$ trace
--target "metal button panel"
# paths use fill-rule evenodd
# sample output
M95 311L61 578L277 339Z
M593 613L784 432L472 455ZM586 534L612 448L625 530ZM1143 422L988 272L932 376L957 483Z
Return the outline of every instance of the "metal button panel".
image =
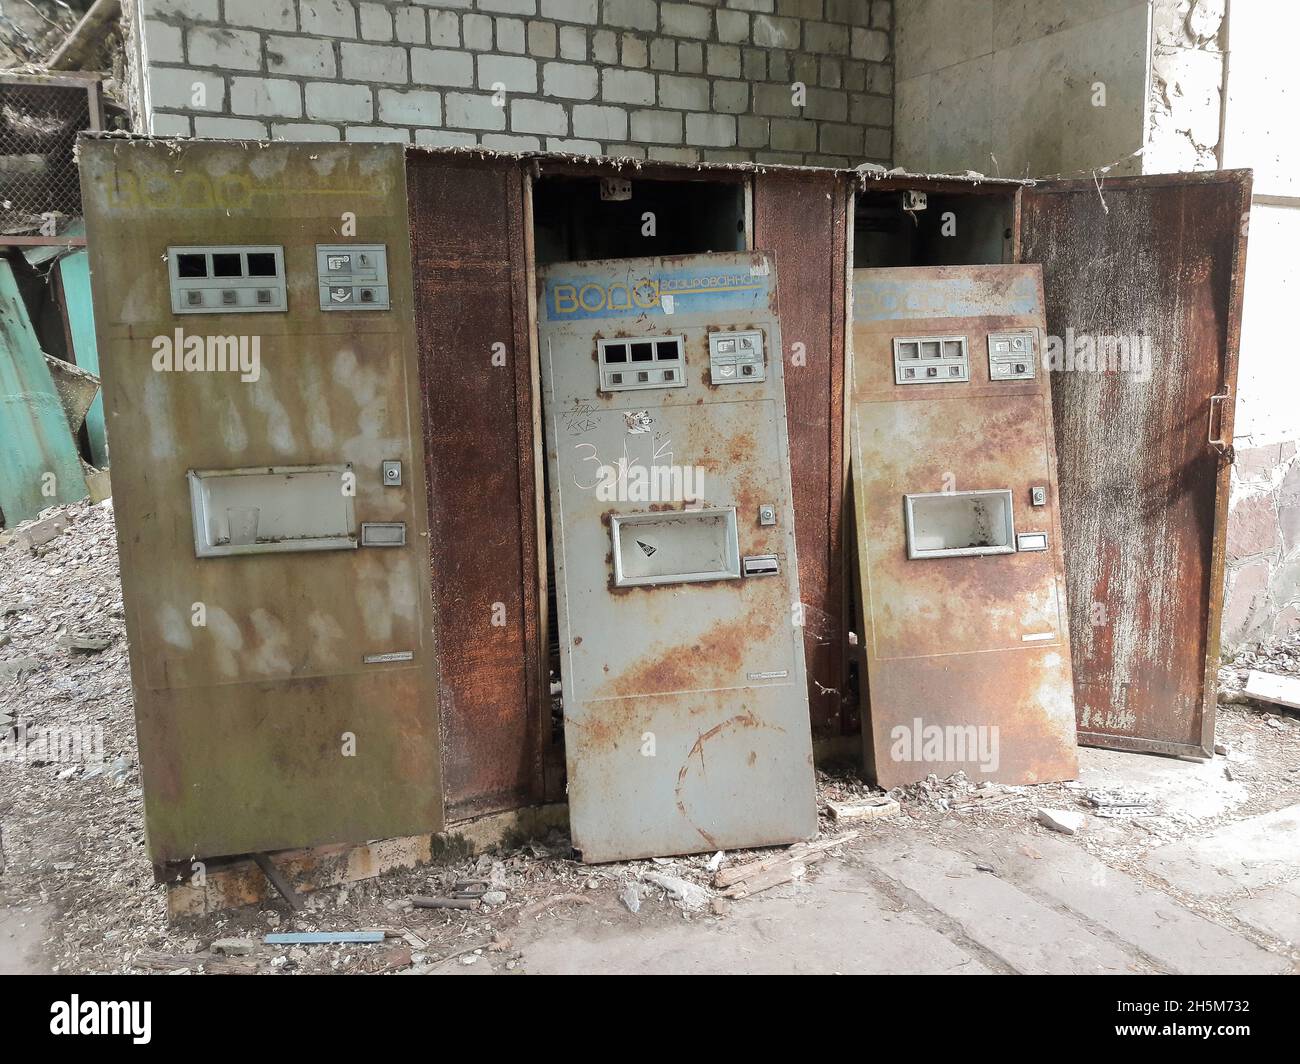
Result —
M167 250L167 258L172 312L176 314L282 312L287 308L283 247L278 245L171 246Z
M597 340L600 381L600 390L604 392L686 387L684 341L681 335L672 336L620 337Z
M390 310L386 249L386 244L340 244L318 245L316 249L318 280L320 294L320 309L326 311L351 310Z
M1014 332L990 334L988 338L989 366L990 381L1015 380L1033 380L1036 375L1037 330L1023 330Z
M969 380L969 361L967 337L951 336L897 337L892 341L896 384L937 384L965 382Z
M763 352L763 333L757 330L732 332L717 332L709 334L710 364L710 380L713 385L757 383L765 380L765 362Z

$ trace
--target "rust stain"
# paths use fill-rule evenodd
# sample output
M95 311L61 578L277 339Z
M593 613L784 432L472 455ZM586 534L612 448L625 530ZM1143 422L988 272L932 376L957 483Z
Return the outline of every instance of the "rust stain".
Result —
M738 714L699 734L678 773L675 791L675 804L681 815L691 823L694 828L711 848L717 847L716 839L693 820L687 808L682 792L694 759L698 757L700 773L707 775L705 748L707 743L729 730L768 728L783 730L760 720L750 708ZM753 765L757 756L751 751L747 764Z
M619 697L725 686L735 681L744 664L747 648L772 636L777 622L771 615L739 619L717 624L688 646L663 646L633 664L608 686L606 694ZM738 585L743 581L720 581L721 584ZM712 581L698 586L717 586Z
M1035 327L1046 335L1041 311L1011 317L999 303L1035 280L1034 267L961 268L975 306L997 308L990 316L965 316L855 322L854 329L853 461L860 593L864 608L870 715L866 756L880 785L892 786L962 769L980 779L973 765L962 760L939 764L892 750L891 737L922 719L924 727L994 729L999 736L1000 760L989 779L1025 783L1072 778L1075 773L1073 707L1060 526L1055 507L1055 468L1048 375L1041 367L1037 377L1011 388L988 379L987 336L1001 329ZM908 559L904 514L906 494L1009 489L1016 532L1046 531L1050 550L992 555ZM967 336L971 370L968 384L899 386L893 382L893 337L933 332ZM955 268L859 271L859 284L907 282L915 286L951 277ZM1034 486L1049 486L1048 506L1028 505Z

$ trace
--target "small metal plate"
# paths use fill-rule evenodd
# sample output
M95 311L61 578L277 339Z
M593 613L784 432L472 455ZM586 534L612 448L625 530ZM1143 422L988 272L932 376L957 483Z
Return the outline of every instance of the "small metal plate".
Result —
M686 387L684 339L680 334L640 338L620 337L597 340L600 391L607 392Z
M400 460L384 460L381 464L381 475L384 486L391 487L402 486L402 464Z
M351 310L390 310L386 244L351 244L325 245L317 244L316 248L320 309L324 311Z
M410 650L371 654L363 656L363 664L374 664L412 661L414 657L414 652Z
M1034 551L1046 551L1048 547L1048 534L1044 532L1026 532L1017 534L1016 539L1017 550L1021 552Z
M1016 332L992 333L988 335L989 373L990 381L1017 380L1033 380L1036 376L1037 330L1021 330Z
M778 575L780 571L779 558L773 554L746 556L742 562L742 573L746 577L773 575Z
M895 383L899 385L960 383L969 381L969 361L967 337L959 335L943 336L897 337L893 341Z
M406 527L405 522L363 522L361 526L361 545L373 547L393 547L405 545L406 539Z
M731 332L715 332L709 334L710 366L710 380L713 385L758 383L766 379L763 351L763 333L757 330Z

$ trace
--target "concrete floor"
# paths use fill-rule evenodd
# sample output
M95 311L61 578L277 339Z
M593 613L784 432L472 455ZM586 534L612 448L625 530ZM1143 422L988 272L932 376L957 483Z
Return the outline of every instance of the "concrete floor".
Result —
M1250 807L1246 790L1226 777L1223 759L1202 763L1096 750L1081 750L1081 785L1146 791L1184 829L1167 842L1133 821L1092 819L1080 836L1055 835L1033 822L1039 792L1012 812L901 816L864 825L862 836L810 867L804 879L729 904L725 915L684 914L667 900L647 900L636 915L625 909L614 890L596 891L585 905L557 903L511 931L508 950L458 957L416 971L423 974L564 973L940 973L965 974L1294 973L1300 971L1300 804ZM55 917L50 906L0 907L0 974L49 971L41 946Z
M610 899L562 911L517 930L508 952L447 960L428 973L731 973L1192 974L1295 973L1300 965L1300 804L1237 819L1171 843L1131 851L1088 844L1143 830L1130 822L1094 820L1085 834L1073 837L1048 833L1023 815L991 822L976 815L949 814L936 823L902 817L869 825L864 836L809 869L807 878L731 904L724 917L696 914L686 918L669 908L634 915ZM1114 752L1081 750L1081 782L1089 786L1138 788L1159 799L1166 810L1192 821L1229 815L1246 794L1225 777L1222 760L1202 763Z
M52 908L48 906L0 907L0 975L31 974L45 974L49 972L49 966L43 954L42 943L47 934L47 926L52 914Z

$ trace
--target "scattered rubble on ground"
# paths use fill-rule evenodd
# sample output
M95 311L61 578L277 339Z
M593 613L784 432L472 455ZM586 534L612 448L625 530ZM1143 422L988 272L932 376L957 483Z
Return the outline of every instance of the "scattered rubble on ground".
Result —
M569 838L559 831L524 845L303 895L297 912L281 900L170 924L145 851L127 655L111 502L52 508L32 524L62 519L61 531L42 542L12 534L0 552L0 732L12 756L17 730L74 729L100 737L97 758L66 763L51 755L0 759L0 905L34 914L50 911L45 957L57 969L96 972L184 972L218 974L339 972L422 973L449 962L467 965L490 962L514 971L519 955L513 944L520 932L577 914L601 921L722 920L731 906L761 904L764 891L815 876L821 859L851 853L853 841L866 832L922 831L941 844L950 826L1024 835L1020 852L1033 853L1032 835L1053 830L1040 822L1040 810L1068 824L1098 818L1068 841L1136 875L1148 850L1232 819L1300 800L1300 732L1295 711L1229 701L1220 706L1214 770L1235 795L1230 811L1202 817L1166 805L1158 795L1067 782L1021 787L935 776L885 793L851 773L817 772L822 833L815 842L764 850L712 853L588 867L573 860ZM1251 668L1300 677L1299 638L1270 651L1253 651L1220 672L1225 692L1239 692ZM369 931L374 942L265 942L267 933L316 936ZM422 907L420 899L458 902L455 906Z
M1079 811L1044 808L1038 808L1037 813L1038 822L1053 831L1068 835L1076 835L1083 829L1086 822L1086 816Z

